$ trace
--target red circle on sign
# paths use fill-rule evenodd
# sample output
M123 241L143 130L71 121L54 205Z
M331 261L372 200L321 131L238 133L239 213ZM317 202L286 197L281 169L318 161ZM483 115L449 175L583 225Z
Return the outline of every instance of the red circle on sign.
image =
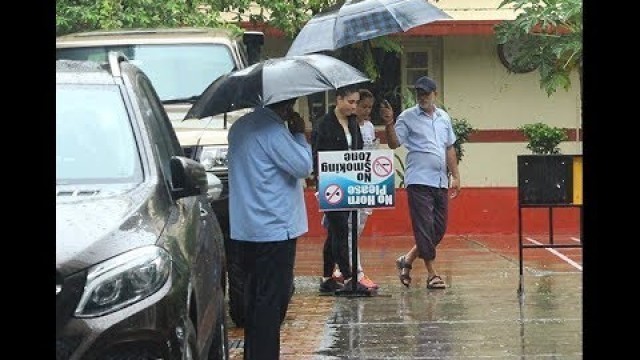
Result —
M372 167L375 174L380 177L386 177L390 175L392 171L392 163L391 161L388 157L382 156L375 159Z

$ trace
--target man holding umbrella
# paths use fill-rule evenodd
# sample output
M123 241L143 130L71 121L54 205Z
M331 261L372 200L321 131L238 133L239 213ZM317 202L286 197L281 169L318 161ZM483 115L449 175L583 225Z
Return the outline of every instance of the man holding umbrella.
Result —
M239 109L252 107L254 111L236 120L229 129L228 139L230 242L237 251L235 259L242 265L244 275L243 288L245 323L244 359L278 359L280 344L280 326L286 314L293 284L293 270L297 238L308 231L307 217L303 194L302 181L312 173L313 162L311 148L304 134L304 120L292 110L296 99L301 96L370 81L361 71L346 63L330 56L318 54L267 59L246 68L231 72L216 79L203 91L185 117L201 119Z
M311 148L304 135L305 126L302 117L292 109L296 98L253 109L254 111L241 117L231 126L228 137L229 146L230 240L238 242L241 260L246 272L245 297L244 359L274 360L279 358L280 346L280 327L287 311L292 284L297 238L308 231L307 217L301 181L311 174L313 165Z

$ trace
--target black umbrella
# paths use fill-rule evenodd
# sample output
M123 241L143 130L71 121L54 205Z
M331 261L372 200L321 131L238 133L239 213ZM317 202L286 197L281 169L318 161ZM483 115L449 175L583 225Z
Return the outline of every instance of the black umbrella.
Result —
M268 59L243 69L221 76L207 87L186 115L184 119L197 118L202 118L249 107L262 106L319 92L336 89L344 86L371 81L361 71L342 61L330 56L319 54L303 55Z
M286 56L305 54L329 50L334 50L347 45L385 35L400 32L438 20L451 19L449 15L440 9L424 0L346 0L342 6L333 7L312 17L297 35L288 51Z

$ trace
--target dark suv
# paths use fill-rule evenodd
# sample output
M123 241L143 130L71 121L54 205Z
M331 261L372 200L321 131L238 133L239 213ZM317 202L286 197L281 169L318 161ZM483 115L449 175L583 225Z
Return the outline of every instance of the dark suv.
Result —
M232 319L237 326L244 327L244 270L240 263L235 242L229 242L227 141L228 127L238 118L252 110L244 109L201 119L185 119L188 110L210 83L218 77L234 70L242 69L260 58L260 48L264 41L264 35L260 32L244 32L241 36L226 29L206 28L148 28L144 29L127 29L101 30L68 34L56 38L56 59L105 61L108 51L121 51L149 76L170 119L179 141L187 156L202 163L208 174L217 176L222 184L221 191L216 192L217 197L210 197L211 203L225 236L228 282L229 311Z
M207 197L211 185L219 186L220 182L208 176L202 164L185 156L165 111L150 81L144 73L119 53L110 52L107 62L56 60L56 359L228 359L224 293L225 288L223 235Z

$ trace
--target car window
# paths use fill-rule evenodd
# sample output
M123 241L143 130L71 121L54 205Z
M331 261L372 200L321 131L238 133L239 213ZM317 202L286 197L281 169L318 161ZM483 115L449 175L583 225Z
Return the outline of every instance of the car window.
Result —
M135 80L138 84L135 88L145 122L151 131L152 137L152 141L156 150L163 173L167 182L170 181L171 175L170 164L170 160L173 155L183 155L183 152L176 138L172 128L167 129L165 124L169 122L169 127L171 127L170 123L162 106L159 102L151 84L148 79L140 73Z
M145 98L149 100L149 105L152 112L158 128L161 134L169 155L171 156L175 155L184 156L184 152L181 146L170 121L165 111L155 90L150 81L147 77L140 75L138 78L139 86Z
M134 183L142 181L141 164L129 116L118 88L112 85L80 85L58 84L56 90L56 180L57 184L88 183Z
M89 60L100 62L106 62L108 51L121 51L148 76L162 101L186 98L200 95L210 83L220 76L231 71L236 66L231 52L227 46L220 44L163 44L157 45L101 46L77 48L61 48L56 50L56 59Z

